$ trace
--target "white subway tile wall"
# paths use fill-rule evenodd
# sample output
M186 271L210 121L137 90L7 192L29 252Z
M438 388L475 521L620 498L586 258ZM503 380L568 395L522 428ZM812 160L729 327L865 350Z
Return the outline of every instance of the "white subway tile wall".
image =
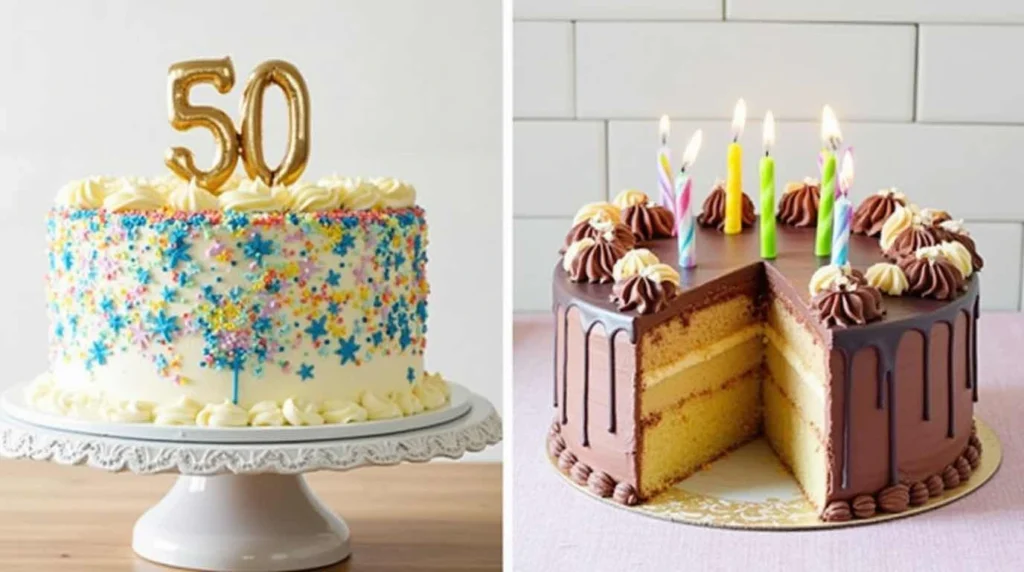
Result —
M633 187L656 192L657 117L668 113L673 119L672 155L677 161L692 131L704 129L704 147L693 170L697 199L702 200L713 182L725 174L725 149L730 136L729 120L736 99L745 97L750 115L742 141L746 155L744 176L750 193L757 178L757 157L761 152L761 116L770 108L778 120L776 155L778 183L817 175L816 154L820 146L818 117L825 102L837 111L845 139L857 155L857 182L852 192L855 202L881 187L898 186L920 205L944 208L965 220L986 259L982 305L987 310L1020 310L1024 291L1024 194L1015 188L1024 178L1024 163L1016 158L1024 143L1024 83L1006 64L1024 48L1024 3L1013 0L773 0L694 0L517 0L515 10L514 307L519 312L550 311L550 277L561 241L578 205Z

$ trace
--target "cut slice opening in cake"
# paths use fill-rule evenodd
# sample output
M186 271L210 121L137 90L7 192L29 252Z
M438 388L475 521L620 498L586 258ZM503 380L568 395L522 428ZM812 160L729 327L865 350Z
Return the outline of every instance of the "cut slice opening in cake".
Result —
M787 299L772 287L761 264L760 268L752 282L738 285L730 294L718 296L721 301L673 318L651 329L638 340L640 433L639 493L646 499L692 474L719 457L762 434L799 483L809 500L822 511L827 494L826 419L827 358L823 343Z

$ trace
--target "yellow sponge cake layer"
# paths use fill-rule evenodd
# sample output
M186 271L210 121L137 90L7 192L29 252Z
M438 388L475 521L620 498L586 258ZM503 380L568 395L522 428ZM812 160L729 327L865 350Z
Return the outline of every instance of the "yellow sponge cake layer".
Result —
M819 511L824 509L827 487L828 461L825 447L822 443L820 435L801 414L797 406L784 395L773 381L767 379L762 386L762 391L764 410L764 432L769 442L782 461L793 473L807 497Z
M753 296L738 295L717 304L693 311L685 319L681 318L671 320L656 327L642 337L640 348L640 371L654 379L659 377L659 370L672 367L683 357L706 348L728 336L753 325L760 325L762 321L761 314Z
M642 424L639 487L640 496L645 498L666 488L696 471L703 465L746 442L758 435L761 423L761 411L759 394L760 373L760 368L730 381L713 391L695 396L670 409L664 411Z

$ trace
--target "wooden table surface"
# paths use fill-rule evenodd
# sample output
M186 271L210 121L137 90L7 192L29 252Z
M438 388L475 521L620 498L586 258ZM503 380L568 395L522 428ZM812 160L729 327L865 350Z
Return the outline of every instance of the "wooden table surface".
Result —
M344 473L318 473L307 476L310 484L324 502L343 515L351 529L353 554L346 562L323 570L354 571L454 571L501 570L502 553L501 465L497 464L432 463L366 468ZM136 519L166 493L175 477L114 474L82 467L66 467L44 462L2 460L0 464L0 571L147 571L170 570L139 559L130 548L132 527Z

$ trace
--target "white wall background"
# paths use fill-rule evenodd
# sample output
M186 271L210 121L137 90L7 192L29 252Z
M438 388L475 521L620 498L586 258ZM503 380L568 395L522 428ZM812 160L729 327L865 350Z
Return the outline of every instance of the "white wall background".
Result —
M838 114L846 142L857 149L856 201L884 186L898 186L920 205L944 208L965 219L985 258L983 307L992 311L1021 309L1022 240L1024 236L1024 160L1024 74L1015 66L1024 47L1024 2L1012 0L516 0L514 30L515 223L514 304L518 311L550 311L550 274L572 214L582 203L612 196L624 187L637 187L656 194L657 119L662 113L672 116L674 158L677 162L692 131L704 128L704 147L694 168L696 197L702 201L714 180L724 175L730 116L737 98L746 98L750 119L744 137L746 191L756 196L757 155L761 152L761 117L770 107L779 123L776 154L778 184L816 174L818 119L822 105L829 102Z
M1 0L0 5L0 238L6 261L0 273L0 351L5 358L0 385L24 381L47 367L43 280L45 266L43 217L64 182L93 174L144 175L164 173L163 151L173 143L193 147L198 157L212 158L212 142L204 130L178 134L167 123L165 86L167 65L179 60L232 55L236 70L236 89L223 97L207 85L196 90L194 100L218 105L236 117L242 89L250 70L265 59L280 58L294 62L307 80L312 102L312 149L306 179L337 172L355 175L391 175L413 181L428 215L431 293L427 366L501 404L501 9L499 0L251 1L180 0L159 2L100 0L73 2ZM287 123L283 96L271 89L265 113L268 161L282 154ZM500 460L500 447L472 457Z

